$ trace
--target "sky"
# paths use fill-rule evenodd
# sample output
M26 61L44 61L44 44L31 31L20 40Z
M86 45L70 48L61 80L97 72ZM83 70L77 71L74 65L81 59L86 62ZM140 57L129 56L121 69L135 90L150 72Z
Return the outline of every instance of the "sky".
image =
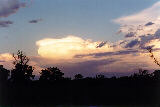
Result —
M141 68L151 70L158 69L158 66L155 65L149 55L146 49L148 47L154 48L157 59L160 46L159 38L160 34L160 0L87 0L0 0L0 64L2 64L9 69L13 69L12 60L13 62L12 53L17 53L17 50L23 50L30 59L30 64L35 66L35 75L43 68L51 66L57 66L64 71L67 76L71 76L80 73L86 76L92 76L98 73L102 73L108 75L115 75L128 74L136 71Z

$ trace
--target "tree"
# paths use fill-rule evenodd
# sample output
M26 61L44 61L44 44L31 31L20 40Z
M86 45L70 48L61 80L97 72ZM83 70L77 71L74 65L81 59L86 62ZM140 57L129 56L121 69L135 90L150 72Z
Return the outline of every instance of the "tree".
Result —
M65 74L62 72L61 71L59 68L55 67L50 67L48 68L40 71L43 71L39 74L42 74L40 76L40 80L46 81L50 80L49 81L61 80L64 79L63 75Z
M42 75L40 77L39 80L46 81L50 80L50 71L46 69L42 70L41 70L40 74Z
M133 79L138 80L147 80L151 79L152 75L150 74L148 70L145 70L139 69L139 72L137 73L133 73L135 74L131 76Z
M99 75L96 75L96 79L105 79L105 76L101 74L97 74Z
M145 70L139 69L139 71L138 75L143 76L149 75L149 74L148 70Z
M83 79L83 75L79 74L77 74L74 76L75 80L78 80Z
M28 65L29 59L23 52L19 50L17 53L17 55L14 55L13 53L13 57L15 60L14 59L13 63L15 67L15 68L11 70L11 81L18 83L21 82L31 81L31 79L34 79L35 75L32 74L34 70L34 68L32 66Z
M160 80L160 70L156 70L152 73L153 75L153 79L156 80Z
M3 69L3 65L0 65L0 82L6 82L8 79L10 72L10 71L4 68Z

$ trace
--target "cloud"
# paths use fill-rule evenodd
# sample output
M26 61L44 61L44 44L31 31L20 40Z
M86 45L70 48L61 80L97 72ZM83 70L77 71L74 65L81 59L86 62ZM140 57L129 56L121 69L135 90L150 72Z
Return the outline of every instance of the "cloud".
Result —
M119 30L119 34L120 33L124 34L125 37L124 40L119 40L121 41L117 42L117 45L119 45L124 48L129 48L143 50L147 49L147 47L151 47L155 49L156 49L160 48L159 39L160 41L160 12L159 14L160 8L160 2L157 2L150 7L141 11L127 16L123 16L113 20L114 22L119 24L121 25Z
M100 48L106 45L108 43L106 42L100 42L102 43L98 44L97 48Z
M11 54L7 53L2 53L4 54L0 54L0 59L4 61L4 62L7 61L13 60L13 58Z
M0 21L0 27L10 27L8 26L14 23L11 21Z
M134 37L135 36L135 32L130 32L125 35L126 39L128 37Z
M11 69L13 67L12 60L13 62L13 58L11 54L9 53L1 53L0 56L0 65L4 65L4 67L8 68L6 69Z
M72 76L78 73L81 73L86 76L93 76L99 73L101 73L107 75L115 74L119 75L126 74L130 74L137 71L141 68L151 70L159 68L154 64L154 63L150 57L148 52L146 49L146 47L155 45L154 46L155 49L159 47L158 42L159 39L155 40L158 36L153 35L147 36L143 36L133 37L124 39L114 43L110 43L101 41L93 42L92 40L86 39L86 40L76 36L69 36L62 38L58 39L52 38L47 38L37 41L36 43L38 47L38 53L40 56L36 58L33 58L33 60L39 68L43 68L52 66L56 66L60 68L65 74L65 76Z
M94 42L91 40L85 40L79 37L73 36L68 36L63 38L58 39L52 38L45 38L36 42L36 44L38 47L38 54L43 57L47 58L60 59L72 59L75 55L80 54L88 54L97 52L112 51L112 49L109 44L110 43Z
M43 20L41 19L32 19L34 20L30 20L29 23L37 23Z
M92 60L86 61L75 63L71 63L67 65L64 65L62 68L62 69L65 73L66 76L70 76L73 77L74 75L79 73L85 76L94 76L99 73L103 73L100 68L101 68L101 66L109 65L114 63L119 59L103 59L101 60ZM59 67L61 67L60 65Z
M158 66L155 64L154 63L151 58L150 58L148 53L145 53L145 54L138 51L130 50L126 51L109 53L105 55L97 55L96 57L92 56L90 57L94 57L94 59L80 60L82 58L79 58L77 62L77 60L67 60L59 62L56 61L52 59L49 59L41 57L32 57L31 59L35 64L37 69L38 66L40 68L39 71L36 71L38 76L38 72L40 72L40 69L44 69L43 68L55 66L61 69L65 74L65 76L73 77L75 74L80 73L84 75L85 76L94 76L97 74L105 74L106 76L121 75L126 75L131 74L134 72L138 72L138 68L139 70L140 68L149 70L158 69ZM156 56L157 58L157 53Z
M3 17L7 17L12 14L16 13L21 7L25 7L27 5L23 2L20 2L20 0L0 0L0 18Z
M125 48L131 48L135 46L141 42L137 39L136 39L134 40L133 40L127 44L126 44Z
M95 58L100 58L106 56L110 56L114 57L116 55L122 55L120 56L130 54L134 54L140 52L137 50L127 49L125 50L118 51L110 52L96 53L91 54L87 54L75 55L75 58L81 58L91 56Z
M150 7L141 11L127 16L123 16L113 20L113 22L120 24L121 26L119 30L119 32L123 33L127 36L125 37L130 37L144 35L151 34L151 35L155 34L155 33L160 27L160 1L158 2L157 2Z
M155 24L153 22L149 22L145 24L145 26L149 26Z
M15 13L21 8L26 6L26 3L24 2L20 2L20 0L0 0L0 18L5 17L11 16L10 15ZM8 26L14 23L11 21L0 21L0 27L10 27Z
M160 19L160 12L159 14L160 10L160 1L156 3L155 4L148 8L143 10L140 12L127 16L123 16L119 18L113 20L114 22L125 25L133 25L137 24L135 25L139 24L137 25L145 24L149 22L153 22L154 23L155 21L159 21Z
M66 62L68 61L61 63L56 63L52 60L49 60L49 61L46 59L40 59L42 58L38 59L36 57L36 61L34 58L33 60L38 63L41 68L43 68L55 66L61 69L63 73L64 71L65 75L66 76L73 77L75 74L80 73L84 75L85 76L93 76L97 74L97 73L101 73L100 66L105 65L107 65L115 63L118 59L110 59L112 58L108 59L92 60L87 60L79 62ZM40 60L41 62L41 64L39 64L39 62ZM46 63L44 64L46 65L42 64L43 63ZM43 62L42 61L42 60L45 61Z

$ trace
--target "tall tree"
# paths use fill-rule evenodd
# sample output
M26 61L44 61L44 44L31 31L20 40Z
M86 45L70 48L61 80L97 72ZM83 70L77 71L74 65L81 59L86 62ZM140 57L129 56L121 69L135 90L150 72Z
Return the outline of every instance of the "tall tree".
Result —
M22 51L18 51L17 54L18 55L14 55L13 53L13 57L15 60L14 59L13 63L15 67L15 68L11 70L11 81L19 83L20 82L32 81L30 80L35 78L33 77L36 76L32 74L34 70L34 68L32 66L28 65L29 59Z

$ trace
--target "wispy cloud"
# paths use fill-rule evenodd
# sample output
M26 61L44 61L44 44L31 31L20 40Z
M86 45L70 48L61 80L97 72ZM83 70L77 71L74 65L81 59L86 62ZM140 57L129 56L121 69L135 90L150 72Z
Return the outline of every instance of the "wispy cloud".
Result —
M0 21L0 27L10 27L8 26L14 23L11 21Z
M140 12L127 16L123 16L119 18L113 20L114 22L125 25L136 25L134 24L138 25L145 24L149 22L154 22L158 20L160 20L160 12L159 14L160 10L160 2L158 2L156 3L150 7L146 9L145 9Z
M87 54L75 55L75 58L81 58L91 56L95 58L100 58L106 56L110 56L114 57L116 55L123 55L134 54L140 52L137 50L133 50L135 49L131 50L133 49L128 49L119 51L110 52L96 53L91 54Z
M34 20L30 20L29 23L37 23L43 20L41 19L32 19Z

